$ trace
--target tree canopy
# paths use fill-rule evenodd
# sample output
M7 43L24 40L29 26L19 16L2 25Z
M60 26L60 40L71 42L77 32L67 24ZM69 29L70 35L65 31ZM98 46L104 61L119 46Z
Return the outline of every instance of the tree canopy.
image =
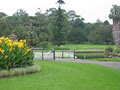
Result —
M114 5L113 6L113 7L110 11L109 18L112 19L116 19L120 20L120 6Z
M104 44L113 43L112 32L112 27L106 19L103 23L102 21L98 19L95 23L86 23L84 22L84 18L79 15L73 10L67 11L58 6L58 9L54 8L51 8L47 9L45 13L42 13L40 9L35 13L35 16L29 16L29 14L25 11L21 9L16 11L12 16L9 16L3 12L0 13L0 36L8 36L13 33L17 35L18 37L18 39L26 39L29 45L32 46L39 46L41 43L46 44L44 43L49 43L53 44L58 45L69 43L78 43L76 44L83 43L87 43L100 44L100 43ZM64 4L64 1L62 0L58 0L59 5Z

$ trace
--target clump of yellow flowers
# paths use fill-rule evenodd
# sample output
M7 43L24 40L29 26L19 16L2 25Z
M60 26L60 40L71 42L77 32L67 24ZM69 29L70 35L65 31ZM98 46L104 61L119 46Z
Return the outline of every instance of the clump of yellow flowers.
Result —
M26 40L22 40L18 41L19 40L14 41L14 42L7 37L1 37L0 40L0 70L5 69L9 70L10 69L16 67L23 67L28 66L33 64L33 58L34 56L32 51L27 45Z

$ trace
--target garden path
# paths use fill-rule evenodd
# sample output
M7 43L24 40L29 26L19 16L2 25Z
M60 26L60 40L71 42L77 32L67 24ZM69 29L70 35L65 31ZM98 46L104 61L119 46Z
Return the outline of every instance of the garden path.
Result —
M90 60L76 59L57 59L54 61L61 61L74 62L87 63L93 63L101 65L110 67L118 69L120 69L120 62L118 61L100 61Z

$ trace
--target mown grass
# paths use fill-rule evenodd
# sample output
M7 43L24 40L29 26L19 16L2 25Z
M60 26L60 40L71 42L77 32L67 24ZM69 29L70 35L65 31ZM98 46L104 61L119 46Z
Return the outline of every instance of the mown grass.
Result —
M67 44L63 46L66 47L67 47L71 50L78 50L91 49L105 49L108 45L100 45L88 44ZM110 46L114 48L116 46L114 45L109 45Z
M105 61L120 61L120 58L90 58L87 60L92 60Z
M37 52L42 51L56 50L58 50L56 49L55 48L61 48L61 51L62 49L63 51L65 47L65 51L67 47L68 49L66 50L79 50L77 51L82 50L94 49L100 51L104 51L105 48L109 46L113 47L114 49L115 47L115 45L102 45L88 44L65 44L67 45L62 45L59 47L55 45L52 46L47 49L43 50L33 50ZM60 49L58 49L59 51Z
M41 70L39 73L28 75L16 77L13 77L4 79L0 79L0 90L120 90L120 70L107 67L94 64L81 63L63 62L45 61L37 61L35 62L41 66Z

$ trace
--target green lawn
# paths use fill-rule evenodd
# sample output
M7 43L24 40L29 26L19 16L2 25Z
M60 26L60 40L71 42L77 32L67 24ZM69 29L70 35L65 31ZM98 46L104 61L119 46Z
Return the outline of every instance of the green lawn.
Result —
M85 46L85 49L104 49L109 45L100 45L86 44L67 44L63 46L66 47L67 47L71 50L81 50L82 49L83 50ZM110 45L108 46L115 47L115 45L114 45Z
M96 49L97 50L98 48L98 51L104 51L105 48L109 46L113 47L114 49L115 47L115 45L102 45L88 44L65 44L67 45L62 45L59 47L55 45L54 45L50 47L48 47L50 48L45 50L43 51L53 50L56 48L63 48L67 49L65 48L69 48L69 50L79 50L77 51L82 50L86 50L87 51L89 49ZM40 51L42 51L44 50L33 50L38 52ZM63 49L63 50L64 50L64 49Z
M41 70L40 72L35 74L27 75L16 77L6 78L0 79L0 90L120 90L120 70L107 67L94 64L80 63L64 62L46 61L35 61L41 66Z
M120 58L90 58L87 60L93 60L106 61L120 61Z

